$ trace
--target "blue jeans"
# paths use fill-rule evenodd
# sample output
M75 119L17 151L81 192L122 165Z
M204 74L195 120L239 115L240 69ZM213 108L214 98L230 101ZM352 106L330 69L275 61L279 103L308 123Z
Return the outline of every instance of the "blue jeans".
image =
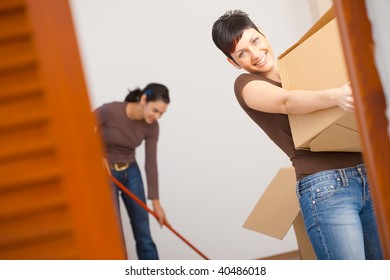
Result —
M383 259L373 203L370 193L370 189L365 168L363 164L354 167L323 171L305 177L297 182L297 194L306 229L318 259L330 259L334 260L357 259Z
M125 206L130 219L130 222L136 243L136 249L139 260L157 260L159 259L156 246L152 239L149 224L149 219L148 212L124 192L123 192L117 187L115 187L115 199L119 210L119 199L118 194L120 194ZM144 187L141 174L137 163L133 161L126 170L121 171L111 170L112 176L114 177L146 204Z

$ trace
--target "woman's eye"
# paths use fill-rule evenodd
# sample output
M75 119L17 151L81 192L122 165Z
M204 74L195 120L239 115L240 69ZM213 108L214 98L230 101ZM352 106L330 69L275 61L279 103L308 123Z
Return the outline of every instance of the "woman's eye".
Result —
M242 52L239 54L239 58L240 58L244 57L245 53L246 52Z

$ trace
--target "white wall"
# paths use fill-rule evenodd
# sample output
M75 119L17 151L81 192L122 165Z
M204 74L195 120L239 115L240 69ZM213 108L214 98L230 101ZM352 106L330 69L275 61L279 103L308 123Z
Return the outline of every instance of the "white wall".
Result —
M178 0L145 0L141 1L117 0L71 0L92 107L116 100L123 100L127 88L143 87L150 82L165 83L170 88L172 102L166 114L160 121L161 128L158 157L159 163L160 199L173 227L211 259L253 259L296 250L297 246L294 233L291 229L283 241L244 229L242 225L268 184L279 168L291 165L289 160L245 114L238 105L233 92L234 79L240 72L228 64L224 56L214 45L211 38L211 28L214 21L228 9L240 9L247 12L254 21L265 30L277 55L296 41L313 23L308 0L247 0L194 1ZM152 217L151 228L161 259L202 259L193 251L167 229L161 229ZM131 232L126 215L124 218L127 245L131 260L136 258ZM143 146L137 150L137 161L143 166Z
M373 40L375 44L374 55L375 53L375 60L379 76L380 77L386 101L386 103L390 105L390 56L388 52L390 45L390 39L387 33L388 28L390 20L388 16L388 12L390 9L390 2L383 0L367 0L365 1L368 17L371 24ZM390 138L390 106L388 105L387 108L386 113L389 125L388 126L388 135Z

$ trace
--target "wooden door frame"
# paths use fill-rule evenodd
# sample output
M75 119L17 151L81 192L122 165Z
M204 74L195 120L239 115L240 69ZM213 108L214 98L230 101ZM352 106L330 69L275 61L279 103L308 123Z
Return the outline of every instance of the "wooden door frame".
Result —
M343 46L347 67L352 88L354 93L356 113L362 141L364 160L367 168L376 210L378 224L385 258L390 259L390 182L389 178L390 170L390 143L387 131L388 125L388 121L386 115L386 101L378 72L375 64L374 45L371 32L371 25L368 17L364 0L333 0L336 16L339 26L341 39Z

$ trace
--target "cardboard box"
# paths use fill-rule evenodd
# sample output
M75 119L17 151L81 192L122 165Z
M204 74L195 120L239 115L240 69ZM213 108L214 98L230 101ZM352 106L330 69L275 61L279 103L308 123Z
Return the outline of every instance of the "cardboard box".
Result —
M349 81L348 74L346 68L337 22L332 8L320 18L320 19L298 42L278 57L282 86L288 90L300 89L313 90L318 90L339 87ZM303 115L289 115L289 119L295 146L298 149L309 149L313 151L341 151L356 152L361 151L360 137L354 113L349 113L337 107L331 108Z
M276 175L268 186L243 225L244 228L258 232L281 240L283 239L292 225L293 225L297 240L299 250L302 259L317 259L305 230L295 190L296 180L294 167L280 169Z

